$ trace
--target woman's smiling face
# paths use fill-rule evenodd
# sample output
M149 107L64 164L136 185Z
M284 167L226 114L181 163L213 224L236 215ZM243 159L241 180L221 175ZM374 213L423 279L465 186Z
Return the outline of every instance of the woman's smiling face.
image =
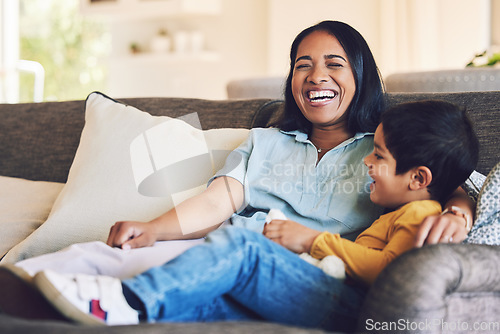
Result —
M305 117L315 126L323 127L343 123L346 127L344 115L352 100L356 89L355 79L347 56L342 46L334 36L325 31L315 31L303 39L298 48L293 70L292 83L292 93L299 108Z

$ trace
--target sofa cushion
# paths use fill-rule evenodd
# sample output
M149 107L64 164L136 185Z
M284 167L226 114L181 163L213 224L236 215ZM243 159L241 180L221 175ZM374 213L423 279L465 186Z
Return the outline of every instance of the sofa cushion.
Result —
M26 239L8 252L3 261L12 262L58 250L75 243L90 241L106 241L109 229L116 221L125 220L147 221L159 216L184 198L200 192L215 169L222 165L226 155L246 138L248 129L217 129L202 131L180 120L167 117L154 117L133 107L121 104L99 93L89 95L86 104L86 121L77 152L69 173L68 181L56 201L47 221ZM214 160L214 164L200 163L191 169L179 168L184 160L200 158L204 153L206 162L207 155ZM159 183L165 185L165 189L158 188ZM144 146L147 141L149 147Z
M47 218L54 202L63 187L64 184L52 182L34 181L10 177L0 176L0 239L0 258L14 246L23 240L41 225Z
M481 189L481 191L478 197L475 219L475 223L471 231L465 241L465 243L469 243L495 245L500 245L500 162L489 173Z

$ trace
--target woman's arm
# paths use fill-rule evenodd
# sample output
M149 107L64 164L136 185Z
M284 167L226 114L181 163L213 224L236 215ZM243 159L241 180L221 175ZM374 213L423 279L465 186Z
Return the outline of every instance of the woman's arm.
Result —
M471 226L467 226L467 218L472 226L473 218L474 220L475 203L468 197L463 189L458 188L453 194L444 207L444 211L451 208L453 206L460 208L466 216L456 215L451 212L440 216L430 216L424 219L417 233L415 240L415 247L420 247L426 244L433 244L442 242L451 243L459 243L465 239Z
M244 202L244 193L243 184L232 178L223 176L215 179L204 192L187 200L155 219L147 223L131 221L116 222L111 228L107 241L108 245L125 249L135 248L153 245L155 241L199 238L204 236L209 232L215 229L241 207Z

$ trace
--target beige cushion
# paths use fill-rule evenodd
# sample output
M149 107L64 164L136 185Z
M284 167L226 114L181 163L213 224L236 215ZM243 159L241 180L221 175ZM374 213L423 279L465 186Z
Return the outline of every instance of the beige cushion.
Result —
M52 182L32 181L24 179L0 176L0 258L9 250L28 236L40 226L47 218L54 203L64 184Z
M205 188L207 180L222 163L230 150L235 148L248 136L248 129L218 129L202 131L180 120L166 117L154 117L133 107L120 104L99 93L94 93L88 96L86 104L86 120L77 152L69 173L67 182L55 203L47 221L31 235L11 250L5 257L5 262L14 262L31 257L59 250L71 244L90 241L106 241L110 227L117 221L124 220L148 221L160 215L173 207L176 202L200 192ZM191 158L198 162L199 155L205 155L215 159L211 165L197 163L198 168L175 168ZM227 153L211 155L212 151ZM193 119L193 114L186 118Z

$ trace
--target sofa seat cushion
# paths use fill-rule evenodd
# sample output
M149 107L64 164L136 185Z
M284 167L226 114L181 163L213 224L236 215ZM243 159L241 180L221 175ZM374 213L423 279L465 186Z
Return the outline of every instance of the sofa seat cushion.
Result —
M34 181L18 178L0 176L0 227L1 231L0 236L0 259L14 246L26 238L41 225L47 219L54 202L65 184L61 183L38 181Z
M227 333L250 334L260 333L265 334L334 334L329 332L307 328L302 328L264 322L224 322L202 323L161 323L121 326L109 326L103 327L89 326L53 321L40 320L36 321L10 317L0 313L0 333L11 334L17 333L28 334L140 334L222 334Z

